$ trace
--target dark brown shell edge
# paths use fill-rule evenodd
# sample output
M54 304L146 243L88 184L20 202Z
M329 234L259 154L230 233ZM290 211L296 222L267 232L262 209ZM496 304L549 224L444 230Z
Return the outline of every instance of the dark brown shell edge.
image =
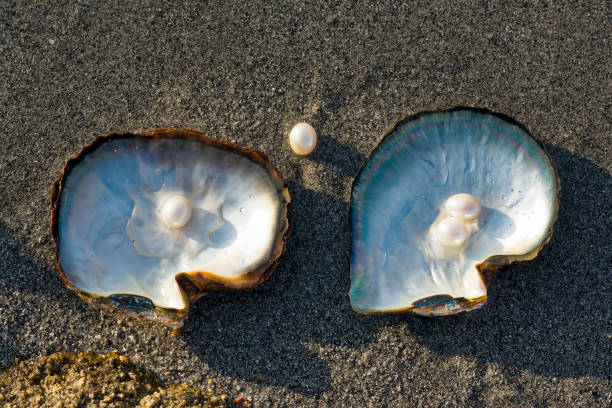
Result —
M509 116L483 108L459 106L453 108L433 111L425 111L410 115L399 121L389 128L383 135L379 143L371 152L370 156L374 154L384 141L388 137L399 127L404 124L430 114L450 113L457 111L470 111L495 116L519 128L535 141L545 154L551 167L555 174L557 188L555 204L553 210L553 218L548 233L538 247L528 253L520 255L495 255L488 258L476 265L481 280L485 288L501 272L519 264L534 259L551 239L556 221L557 221L560 203L561 187L558 169L551 157L539 140L533 137L532 133L525 126ZM376 311L368 312L356 309L351 305L352 309L359 314L396 314L411 312L423 316L448 316L480 308L486 303L487 295L473 299L455 298L449 295L441 294L427 298L421 299L407 307L385 311ZM352 214L354 188L368 160L366 159L352 182L349 214ZM350 229L352 234L352 216L350 216ZM350 264L350 251L349 253L349 266ZM424 306L414 305L419 303Z
M281 174L270 162L264 153L251 149L243 149L236 145L213 139L198 131L183 129L169 128L167 129L152 129L139 133L116 133L96 137L90 144L83 147L81 151L66 162L58 178L52 187L50 195L51 207L51 218L50 223L51 235L56 247L56 263L62 282L85 301L99 308L117 310L132 316L159 321L174 329L181 327L189 311L189 304L206 293L220 291L248 290L260 284L271 276L281 255L285 252L292 225L291 208L291 199L287 185ZM185 272L177 274L176 279L188 301L186 309L169 309L156 306L146 309L135 310L110 300L113 295L137 297L126 294L115 294L107 297L96 295L80 289L70 282L60 263L58 226L60 199L65 180L75 166L87 155L103 144L113 140L140 137L151 139L175 138L198 141L217 148L244 156L264 169L285 201L280 214L281 219L275 244L268 260L260 267L234 280L225 280L202 271Z

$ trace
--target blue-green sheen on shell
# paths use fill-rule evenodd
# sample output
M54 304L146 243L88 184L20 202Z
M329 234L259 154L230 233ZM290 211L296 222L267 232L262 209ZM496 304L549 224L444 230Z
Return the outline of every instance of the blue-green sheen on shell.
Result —
M426 315L452 314L481 306L486 301L486 286L479 269L497 269L516 260L533 259L549 238L557 215L559 187L557 174L551 160L536 141L521 126L498 115L479 110L459 109L450 111L422 114L398 123L386 136L364 166L354 184L351 206L352 236L350 301L355 310L366 313L412 311ZM458 249L440 252L433 227L439 219L450 216L445 211L445 203L452 195L471 194L481 203L482 211L477 221L471 224L469 241Z

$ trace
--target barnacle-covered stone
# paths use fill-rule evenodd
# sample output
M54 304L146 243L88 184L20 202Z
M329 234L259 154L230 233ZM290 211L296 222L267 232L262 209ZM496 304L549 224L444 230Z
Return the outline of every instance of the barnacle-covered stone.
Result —
M88 352L75 353L71 352L61 352L26 360L16 359L14 363L0 373L0 406L7 408L42 407L78 407L145 408L149 407L182 408L195 407L208 408L234 406L225 394L217 395L181 384L162 387L152 372L136 365L126 357L115 353L99 354Z

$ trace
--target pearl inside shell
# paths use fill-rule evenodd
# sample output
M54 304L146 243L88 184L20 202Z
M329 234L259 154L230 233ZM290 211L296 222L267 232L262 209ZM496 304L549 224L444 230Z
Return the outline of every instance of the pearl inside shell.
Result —
M446 201L445 206L446 210L451 216L460 218L467 221L475 220L479 215L481 211L481 205L476 198L469 194L461 193L463 194L457 194L451 197Z
M309 123L297 123L292 129L289 134L289 140L292 150L299 155L308 155L315 149L317 142L317 135L315 130Z
M436 234L440 242L444 245L450 247L459 247L465 243L469 237L469 232L467 227L461 219L453 217L449 217L440 221L435 228Z
M183 196L178 195L170 197L162 202L159 211L162 222L170 228L179 229L186 225L190 220L192 212L192 207L188 199Z

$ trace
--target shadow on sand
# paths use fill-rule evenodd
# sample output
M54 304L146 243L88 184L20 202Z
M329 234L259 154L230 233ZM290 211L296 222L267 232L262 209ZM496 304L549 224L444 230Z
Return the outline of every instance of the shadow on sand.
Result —
M0 330L0 365L9 365L20 353L17 346L17 337L22 325L30 319L31 305L27 303L32 299L31 294L50 303L67 302L71 295L63 286L56 271L50 266L52 263L45 265L24 250L24 245L13 231L4 224L0 223L0 279L0 292L8 299L12 299L10 305L0 305L0 314L11 317L6 319ZM29 295L24 298L23 294Z
M488 303L480 310L450 318L429 319L411 315L389 316L362 316L352 311L347 294L349 283L348 258L350 249L349 204L328 195L304 189L298 182L290 186L293 198L294 229L287 252L282 258L275 275L267 282L249 293L211 295L203 298L195 306L183 332L184 338L199 355L216 370L244 380L285 387L307 395L317 396L330 389L330 370L324 361L304 346L309 343L336 345L357 349L367 348L383 326L407 325L416 341L436 353L447 356L464 355L485 362L496 362L540 375L570 378L581 376L610 377L610 315L609 283L612 279L610 249L602 239L610 235L610 175L588 161L565 150L547 146L558 166L563 190L560 214L553 238L536 260L513 268L498 276L490 286ZM358 166L344 171L357 174ZM356 153L352 150L344 150L347 157ZM318 162L326 164L326 158L318 158ZM353 162L363 159L355 155ZM341 224L334 222L339 216Z
M558 167L562 189L560 211L552 239L535 260L512 268L499 274L490 285L488 302L481 310L448 318L434 319L405 318L411 333L419 343L436 353L447 356L468 355L480 361L499 363L544 376L570 378L589 376L611 379L612 375L612 303L610 293L612 278L612 250L610 241L612 190L612 177L604 170L568 151L548 145L547 149Z
M330 389L330 368L320 357L305 346L310 343L341 344L352 347L360 347L370 342L384 323L379 320L358 315L352 311L348 302L348 258L350 243L350 232L348 225L349 204L330 195L303 188L300 173L289 186L292 197L293 227L287 250L281 259L273 276L265 283L249 292L206 295L195 304L181 332L186 342L213 368L227 375L249 381L285 387L306 395L317 396ZM356 173L364 158L361 154L328 137L322 136L320 141L330 149L322 149L307 159L326 165L332 163L330 155L344 155L338 162L351 164L333 169L341 174Z

